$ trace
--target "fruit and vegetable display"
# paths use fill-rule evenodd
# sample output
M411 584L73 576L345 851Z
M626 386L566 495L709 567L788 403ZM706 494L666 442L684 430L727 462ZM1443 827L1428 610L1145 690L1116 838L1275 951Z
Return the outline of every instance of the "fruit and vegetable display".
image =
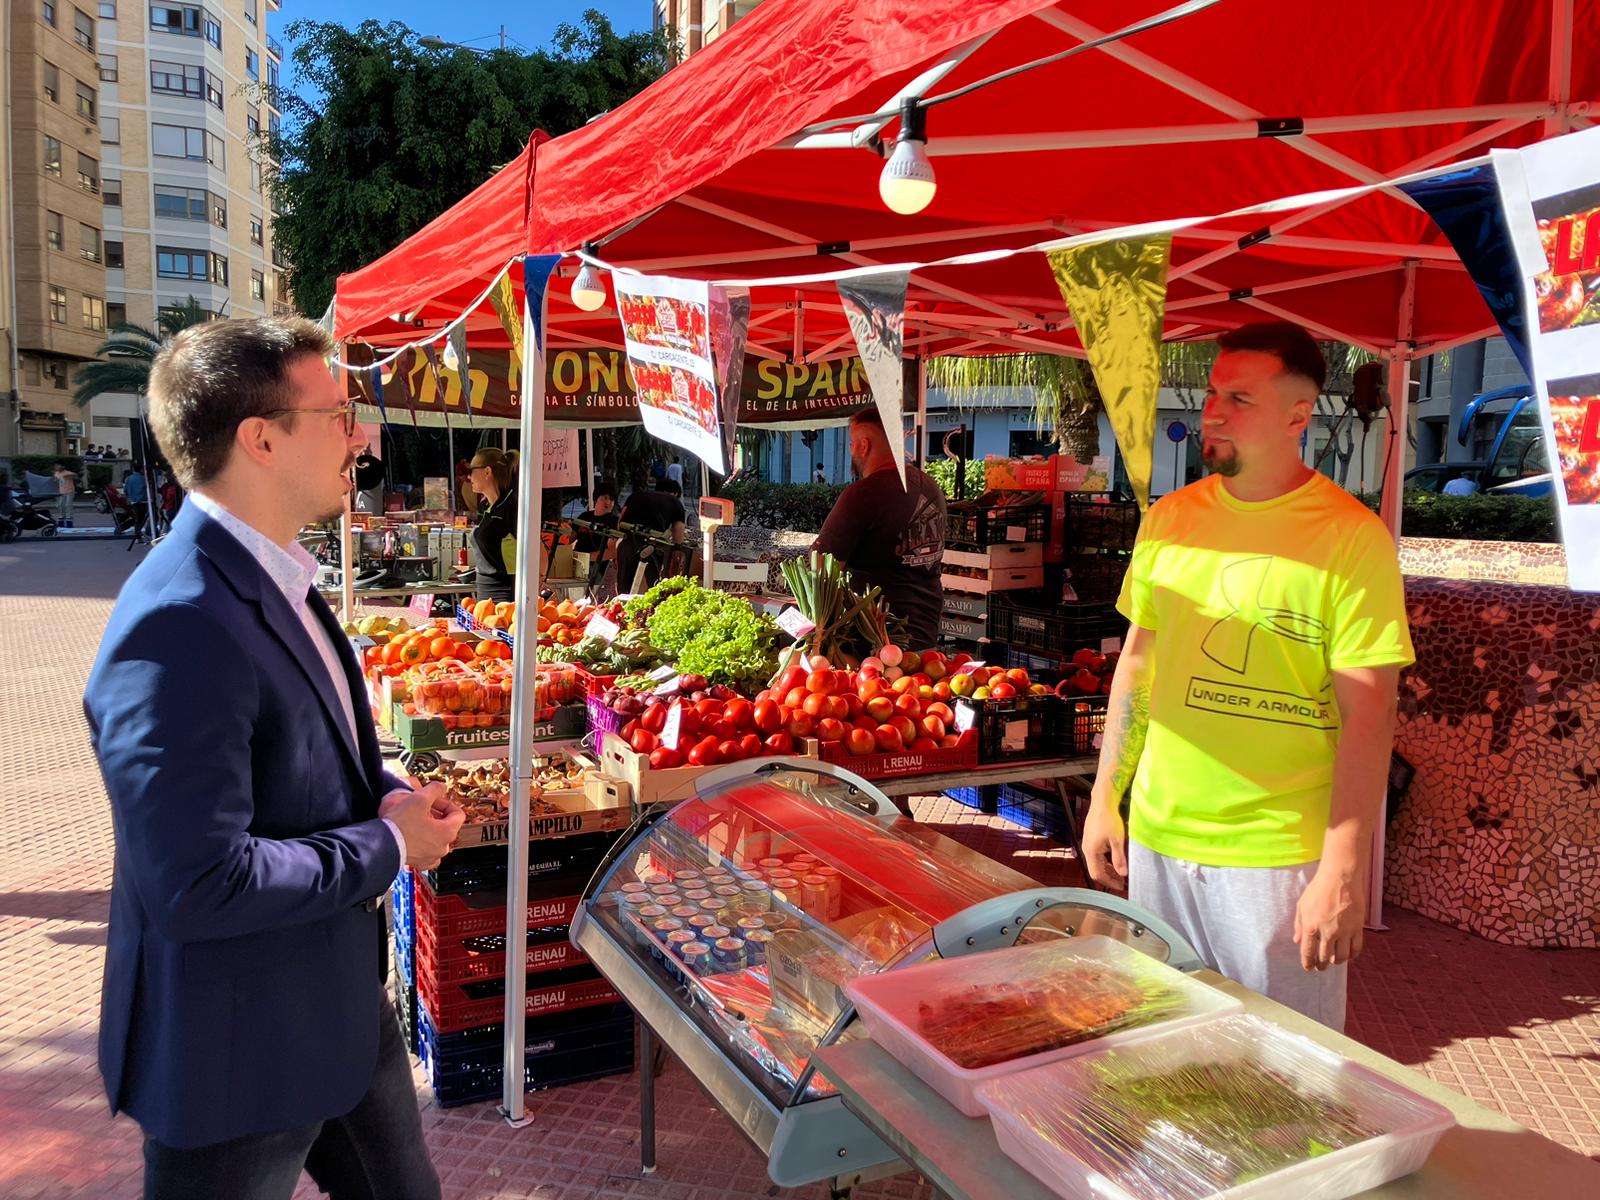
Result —
M776 668L778 627L771 617L757 613L747 599L701 586L685 576L662 581L624 606L631 627L642 625L648 632L648 643L683 673L705 677L711 683L733 687L748 694L762 686Z
M516 603L483 599L466 606L475 625L490 630L508 630L512 628L516 609Z
M598 636L585 637L572 644L539 647L540 662L563 663L581 666L594 674L605 676L636 673L646 671L663 663L662 654L651 644L648 630L641 628L623 630L612 642Z
M618 733L636 753L648 755L652 769L670 769L686 766L713 766L766 756L800 753L805 735L792 732L780 717L778 706L769 699L752 702L725 685L711 683L705 676L679 675L676 695L657 695L653 680L638 692L615 686L605 694L604 702L626 720ZM676 744L670 744L676 728Z
M455 659L421 665L407 671L395 693L405 715L439 717L447 729L489 728L509 722L514 681L510 662L480 658L467 663ZM572 703L582 698L582 689L572 669L541 663L536 680L539 719L545 719L557 705Z
M1100 695L1109 695L1119 655L1117 651L1101 651L1085 648L1077 651L1065 665L1061 679L1057 686L1057 693L1065 698Z
M422 783L441 783L449 790L452 799L463 808L468 823L481 823L504 819L508 815L511 775L509 763L505 758L472 762L442 762L433 768L414 772ZM539 796L545 792L569 791L583 787L587 769L567 755L555 755L545 759L536 760L531 784L534 801L533 810L536 815L550 806L541 807Z
M342 627L345 634L351 637L362 636L382 641L393 635L407 631L411 628L410 622L399 616L375 614L364 616L359 620L345 622Z
M891 633L902 629L904 623L891 616L883 602L881 589L875 586L858 595L852 590L849 574L833 555L811 552L807 557L787 560L781 564L782 576L800 611L815 628L797 642L800 651L854 666L873 649L892 642Z

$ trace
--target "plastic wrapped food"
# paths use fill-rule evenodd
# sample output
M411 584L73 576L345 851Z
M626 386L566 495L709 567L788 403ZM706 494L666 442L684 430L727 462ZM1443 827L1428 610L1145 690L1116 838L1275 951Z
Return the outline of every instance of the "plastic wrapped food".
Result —
M1416 1171L1453 1119L1444 1108L1311 1042L1255 1017L1236 1015L1153 1035L1116 1047L990 1081L977 1090L1004 1151L1063 1196L1095 1195L1110 1200L1207 1200L1224 1197L1284 1197L1288 1200L1338 1200Z
M983 1114L975 1089L985 1080L1086 1051L1102 1039L1128 1037L1159 1022L1193 1021L1238 1008L1237 1001L1112 939L1092 936L1042 942L912 966L853 981L846 986L874 1039L969 1117Z

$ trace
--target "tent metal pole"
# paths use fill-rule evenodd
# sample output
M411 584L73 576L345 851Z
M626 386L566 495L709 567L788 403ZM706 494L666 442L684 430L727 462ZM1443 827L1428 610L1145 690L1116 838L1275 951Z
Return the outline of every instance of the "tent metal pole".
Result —
M448 413L445 413L445 426L447 434L447 460L449 464L450 486L450 510L453 516L456 510L456 488L455 484L456 466L456 458L454 449L453 428L448 419Z
M516 543L514 641L524 649L514 656L511 726L507 903L502 1114L513 1126L525 1125L524 1064L525 1038L527 902L533 743L538 707L535 694L537 675L537 605L541 589L543 456L539 451L543 444L546 419L542 390L534 385L545 378L544 348L529 305L526 301L523 322L524 361L521 382L521 445L532 450L519 456L517 539Z
M993 237L1005 237L1022 234L1060 232L1056 225L1036 222L1015 225L985 226L856 240L850 241L850 250L860 252L909 246L929 245ZM629 268L645 272L663 272L690 267L766 261L798 256L815 257L815 246L802 249L800 242L790 246L629 262Z
M594 429L592 425L585 428L586 457L586 494L589 508L592 512L594 503L596 470L594 444Z
M1544 116L1543 131L1545 138L1569 132L1571 128L1572 41L1574 10L1573 0L1551 0L1551 46L1548 97L1552 109Z
M354 603L353 590L353 566L351 548L353 536L352 505L354 492L346 492L339 524L339 554L341 607L340 618L342 624L353 620ZM339 371L339 380L342 394L348 397L349 379L348 369L341 367ZM340 360L345 359L347 346L342 344L338 348ZM380 452L382 434L380 429Z
M1415 264L1408 263L1398 314L1396 343L1388 352L1389 423L1389 448L1386 454L1387 465L1382 482L1381 515L1398 545L1400 536L1403 505L1402 493L1409 426L1410 366L1415 350L1412 344L1415 304Z
M914 460L916 466L921 469L926 463L927 388L927 362L925 357L920 354L915 358L916 384L916 413L913 432L915 449Z
M1401 269L1399 264L1392 263L1324 274L1257 286L1249 289L1253 296L1263 296L1392 272ZM1169 301L1165 308L1168 312L1206 305L1226 302L1235 294L1230 291L1219 290L1214 292L1177 301Z

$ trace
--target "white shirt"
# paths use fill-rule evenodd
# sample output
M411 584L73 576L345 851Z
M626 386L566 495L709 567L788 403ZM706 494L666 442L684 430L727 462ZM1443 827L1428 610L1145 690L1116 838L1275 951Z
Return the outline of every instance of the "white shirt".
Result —
M667 466L666 470L667 478L681 485L683 480L684 469L681 463L675 462Z
M307 601L318 569L317 561L296 541L284 547L230 512L214 499L199 491L191 491L189 499L233 536L258 563L281 592L297 616L321 659L339 702L339 707L354 745L360 745L350 687L337 647ZM403 864L406 857L405 838L393 821L383 818L396 838Z

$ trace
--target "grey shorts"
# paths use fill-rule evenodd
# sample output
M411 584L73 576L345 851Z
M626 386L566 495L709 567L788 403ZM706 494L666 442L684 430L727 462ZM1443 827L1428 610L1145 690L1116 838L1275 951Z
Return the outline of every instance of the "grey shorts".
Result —
M1282 868L1211 867L1166 857L1129 839L1129 901L1171 924L1189 940L1200 957L1222 974L1341 1033L1344 1029L1348 964L1307 972L1301 965L1300 948L1293 940L1295 910L1301 894L1316 872L1317 862Z

